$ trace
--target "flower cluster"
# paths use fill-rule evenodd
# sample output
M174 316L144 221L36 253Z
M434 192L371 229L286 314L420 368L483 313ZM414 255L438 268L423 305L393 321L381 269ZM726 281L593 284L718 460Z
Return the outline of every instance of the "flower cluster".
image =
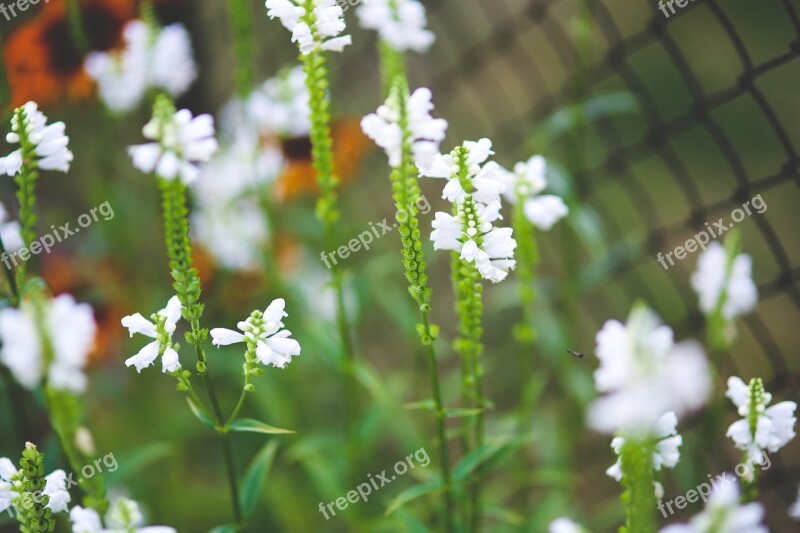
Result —
M747 386L739 377L730 377L726 394L738 409L738 414L744 418L733 423L728 429L726 435L732 439L737 447L745 452L750 460L760 463L764 461L764 451L776 452L795 437L795 425L797 421L795 415L797 404L791 401L786 401L767 407L772 400L772 395L765 391L762 380L758 378L753 378Z
M515 165L513 172L502 169L498 174L499 180L505 184L504 196L512 205L522 201L522 211L527 219L534 225L543 230L549 230L559 220L568 214L568 208L560 196L539 194L547 187L546 173L547 165L545 159L540 156L534 156L525 162L520 162Z
M17 469L10 459L3 457L0 461L0 513L4 512L13 506L19 509L29 507L31 502L25 502L24 498L32 498L36 496L24 491L24 473L22 469ZM44 477L46 483L41 493L49 498L46 507L54 513L65 512L72 497L67 490L67 476L63 470L59 469Z
M403 144L403 127L408 129L414 160L423 166L439 153L439 145L444 139L448 126L447 120L432 117L431 112L434 108L431 91L426 88L417 88L408 99L406 110L406 124L401 126L400 94L394 90L386 102L378 108L376 113L367 114L361 121L362 131L379 146L384 149L389 159L390 166L397 168L401 163Z
M749 255L741 254L731 257L723 245L718 242L712 242L700 256L697 270L691 278L692 285L699 297L700 309L707 315L713 314L721 303L722 317L728 321L750 312L755 308L758 298L757 288L752 279L752 260Z
M291 332L283 329L284 325L281 319L289 315L284 311L286 302L282 299L275 299L266 309L263 313L255 310L245 321L237 323L237 327L241 332L223 328L211 329L212 343L217 346L229 345L237 343L246 343L248 362L252 358L265 365L270 365L280 368L284 368L291 362L292 357L300 354L301 348L298 342L291 338Z
M417 0L372 0L359 6L357 13L361 26L367 29L376 30L382 40L398 52L411 50L422 53L428 50L435 40L435 35L430 31L426 29L427 19L424 6Z
M292 41L297 43L303 55L307 55L318 49L323 50L341 52L345 46L351 44L352 40L351 35L339 36L346 28L342 8L333 0L266 0L267 13L270 18L278 18L286 29L292 32Z
M594 375L596 388L605 395L597 399L590 408L588 421L590 426L599 431L644 436L653 433L661 416L672 411L678 416L703 405L709 395L711 382L707 360L701 345L691 341L674 344L672 329L662 324L654 312L638 304L631 312L626 324L613 320L606 322L596 336L596 353L601 363Z
M11 308L0 310L0 338L3 342L0 359L11 371L19 383L29 389L34 389L45 378L48 385L54 389L80 393L85 390L87 381L83 371L95 339L96 326L92 309L88 304L78 304L70 295L61 295L51 300L23 301L19 309Z
M136 168L146 173L154 172L160 177L167 180L178 178L185 184L192 184L197 178L200 172L198 164L208 162L219 147L216 140L213 118L205 113L194 118L189 110L183 109L176 112L167 98L160 98L156 103L153 117L143 128L143 135L154 142L129 147L129 153Z
M653 470L660 471L663 467L674 468L680 460L680 453L679 448L682 444L682 438L677 431L677 417L674 412L668 412L661 416L656 423L651 438L656 442L652 457ZM606 474L618 481L622 479L623 475L621 458L616 463L606 470ZM610 444L619 457L625 441L625 437L615 437Z
M38 110L36 102L28 102L22 106L16 109L11 119L11 132L6 135L7 142L11 144L19 144L20 148L5 157L0 158L0 172L12 176L21 172L24 162L32 164L40 170L53 170L67 173L74 156L68 147L69 137L65 135L65 124L59 121L48 125L46 116ZM23 161L26 157L35 157L35 160Z
M692 518L688 524L674 524L660 530L660 533L768 533L768 529L760 524L764 515L764 507L759 503L749 503L741 506L738 486L734 482L720 485L713 491L703 512Z
M432 225L434 229L431 236L435 249L459 252L461 259L475 264L482 277L496 283L503 280L515 265L514 252L516 245L511 228L495 228L492 223L502 219L500 196L505 187L497 178L499 166L493 162L484 164L492 153L491 140L482 139L476 142L467 141L447 155L438 154L423 162L417 161L422 176L448 179L442 197L454 203L454 214L437 212Z
M135 108L143 99L149 89L165 90L173 99L184 93L197 77L197 69L192 54L191 38L185 27L179 24L173 24L161 29L152 28L142 20L131 20L123 29L123 45L120 49L107 52L92 52L87 56L84 67L89 76L96 81L100 98L109 109L115 112L126 112Z
M176 324L181 317L182 306L178 297L173 295L168 302L166 307L151 316L150 321L139 313L124 317L121 322L123 327L128 329L131 337L138 333L155 340L146 345L135 355L127 359L125 363L127 367L134 366L138 372L152 365L155 360L160 356L162 357L162 372L167 373L175 372L181 368L177 351L172 342L172 336L176 328Z
M144 521L143 516L136 502L125 498L119 498L113 502L105 517L105 528L99 513L93 509L76 506L71 509L70 514L73 533L115 533L119 532L134 533L175 533L176 529L165 526L159 526L141 527Z
M276 76L268 79L250 95L247 107L248 114L253 118L260 133L266 136L289 137L297 137L307 135L310 129L309 108L309 99L306 84L306 76L300 65L290 69L285 69Z

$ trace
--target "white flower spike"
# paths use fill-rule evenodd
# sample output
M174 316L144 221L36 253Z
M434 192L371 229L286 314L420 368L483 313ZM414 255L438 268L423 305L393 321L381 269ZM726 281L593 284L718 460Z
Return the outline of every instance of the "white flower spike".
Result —
M197 178L200 172L198 164L208 162L219 147L216 140L213 118L205 113L194 118L189 110L183 109L176 112L169 101L164 98L156 102L153 118L143 127L143 135L154 142L129 147L129 153L136 168L146 173L154 173L166 180L180 179L185 185L191 185Z
M678 417L703 405L710 392L711 381L705 353L700 345L692 341L674 344L672 330L661 322L654 312L638 304L631 312L626 324L613 320L606 322L596 337L596 352L601 364L594 374L596 388L604 395L597 399L589 409L588 424L597 431L637 437L653 433L662 414L672 411Z
M11 144L20 144L26 137L38 159L35 160L36 167L41 170L52 170L67 173L73 158L73 153L68 149L69 139L65 134L65 125L62 121L48 125L46 116L38 110L36 102L29 101L21 107L16 109L11 120L11 132L6 137L7 142ZM0 158L0 172L12 176L18 174L22 167L22 147L5 157Z
M499 180L505 184L504 197L513 205L519 201L523 201L523 211L527 219L538 228L545 231L551 229L556 222L568 214L568 208L560 196L539 194L547 187L546 174L547 165L544 158L540 156L534 156L527 161L517 163L512 173L502 168L499 174Z
M766 392L761 379L755 377L748 386L739 377L729 377L727 395L738 409L738 414L744 418L733 423L725 434L734 441L736 447L746 452L751 460L761 464L764 460L764 451L775 453L795 437L795 426L797 421L795 414L797 403L787 400L767 408L772 399L772 395Z
M740 505L739 489L737 483L725 483L719 485L711 494L703 512L692 518L688 524L674 524L661 529L659 533L768 533L768 529L761 524L764 514L764 507L759 503L749 503L745 505Z
M398 52L410 50L421 53L427 51L435 40L435 35L430 31L426 29L427 19L424 6L417 0L372 0L361 4L356 12L362 27L368 29L376 30L382 40Z
M285 368L291 361L293 356L301 355L301 346L296 340L291 338L291 332L283 328L282 318L288 316L284 310L286 302L282 299L275 299L264 312L254 311L247 320L236 324L240 332L223 328L211 329L212 343L217 346L229 345L237 343L247 343L248 354L254 354L258 361L265 365L272 365L278 368Z
M124 361L127 367L134 366L139 373L145 368L151 366L158 357L162 356L162 373L175 372L181 368L177 351L173 348L172 337L177 323L181 316L182 305L177 296L173 296L168 302L166 307L155 314L149 320L138 313L123 318L121 324L128 329L131 337L136 333L155 339L144 347L135 355Z
M279 18L284 27L292 32L292 41L297 43L302 54L307 55L316 50L323 50L341 52L344 47L352 43L351 35L339 36L346 28L342 8L333 0L266 0L267 15L271 18Z
M42 303L42 311L37 311L35 304L27 300L23 301L19 309L7 308L0 311L0 337L3 343L0 359L11 371L22 386L32 390L46 377L48 384L55 389L80 393L85 390L87 381L83 371L95 339L96 326L92 309L88 304L79 304L69 295L62 295ZM42 332L52 348L53 361L45 362L43 352ZM40 328L38 320L42 322Z

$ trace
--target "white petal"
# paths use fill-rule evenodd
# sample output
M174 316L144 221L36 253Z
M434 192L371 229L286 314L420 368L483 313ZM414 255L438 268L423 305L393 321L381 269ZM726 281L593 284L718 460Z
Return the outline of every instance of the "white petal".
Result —
M141 372L145 368L150 367L158 356L160 347L160 346L158 341L153 341L145 346L135 355L126 360L125 363L126 367L135 366L137 372Z
M244 342L245 339L243 334L226 328L216 328L209 331L212 338L212 344L216 346L230 345L236 343Z
M136 333L144 335L148 337L155 338L156 336L156 332L155 325L149 320L145 318L139 313L134 313L136 314L124 317L121 321L122 326L129 329L129 333L131 337Z

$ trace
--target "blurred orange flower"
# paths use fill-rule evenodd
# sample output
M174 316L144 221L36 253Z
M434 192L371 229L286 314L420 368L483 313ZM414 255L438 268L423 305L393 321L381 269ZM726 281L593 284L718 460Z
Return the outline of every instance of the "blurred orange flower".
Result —
M83 64L86 51L82 51L71 35L66 0L51 0L43 5L37 14L14 31L7 39L3 51L11 97L11 106L16 107L30 100L46 105L63 99L76 100L87 98L92 94L93 83L83 70ZM86 0L80 3L80 11L90 50L108 50L120 45L122 26L135 15L135 0Z

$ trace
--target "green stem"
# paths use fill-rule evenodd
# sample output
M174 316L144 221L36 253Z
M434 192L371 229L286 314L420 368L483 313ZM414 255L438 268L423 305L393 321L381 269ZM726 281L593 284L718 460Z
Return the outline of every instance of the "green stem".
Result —
M656 501L654 489L654 479L652 457L653 445L645 442L625 441L620 452L623 476L622 481L626 489L622 498L626 511L626 533L652 533L656 530L655 518Z
M310 117L311 121L310 135L312 144L312 163L317 175L317 181L320 193L315 212L323 226L325 247L330 250L335 247L335 225L339 217L337 205L338 201L336 191L339 181L334 169L330 124L327 71L325 58L319 50L306 55L301 55L309 98ZM348 434L352 436L357 402L357 390L354 377L354 350L345 305L342 270L337 263L332 268L332 283L336 296L336 321L343 352L342 363L346 425ZM311 15L307 15L306 22L313 28L315 23ZM306 4L308 14L313 8L313 0L307 0Z
M68 22L69 32L77 47L80 51L84 52L89 49L89 42L82 19L79 5L77 0L67 0Z
M247 0L227 0L229 28L233 42L233 48L235 60L235 83L238 96L245 96L252 89L253 75L251 66L252 60L252 15L249 9L249 4Z
M231 496L234 521L237 527L243 526L243 516L241 511L235 467L224 417L211 378L208 373L207 359L202 345L208 336L208 331L200 326L200 320L204 307L199 301L202 289L197 269L193 267L191 243L189 233L188 214L185 185L178 180L170 180L158 179L161 190L166 243L175 290L184 308L183 315L190 324L191 331L185 335L194 347L197 360L197 370L201 378L218 425L224 458L228 472L229 488Z

